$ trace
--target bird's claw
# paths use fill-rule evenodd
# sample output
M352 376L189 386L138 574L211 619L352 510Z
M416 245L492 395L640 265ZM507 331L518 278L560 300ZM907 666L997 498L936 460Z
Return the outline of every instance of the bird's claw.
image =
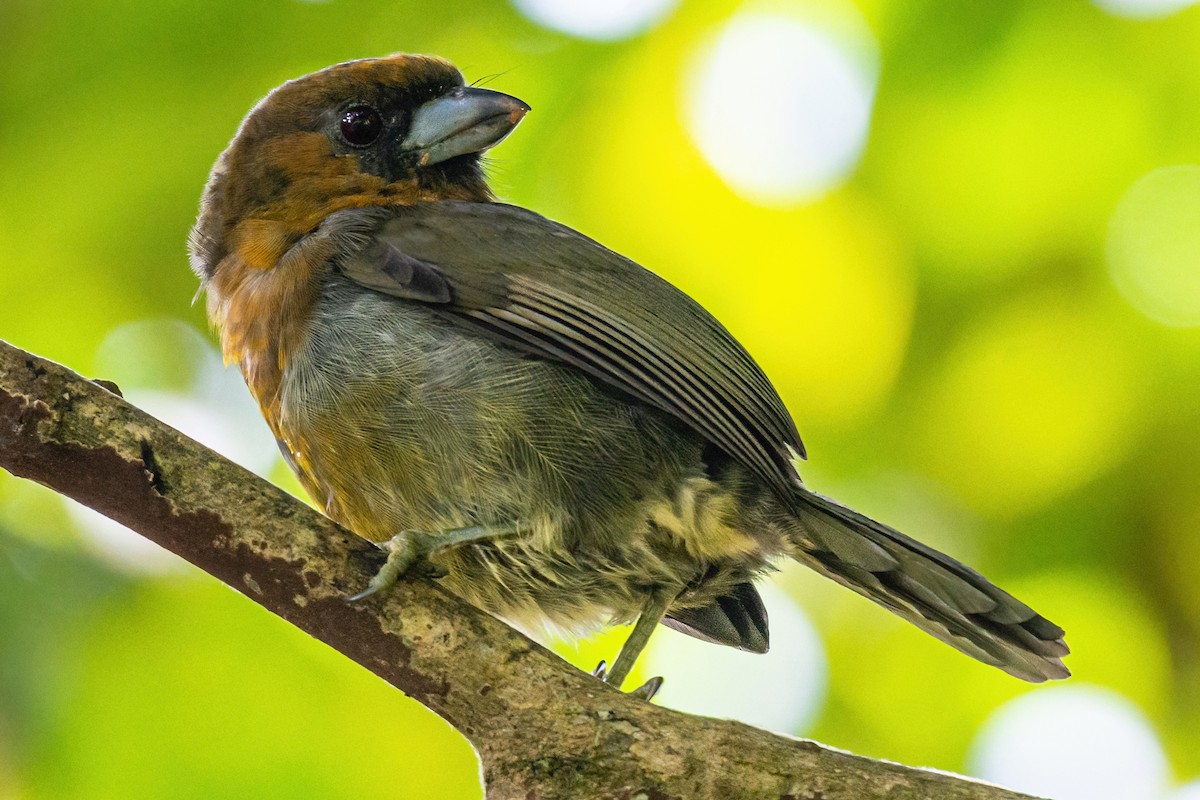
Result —
M660 690L664 682L663 676L657 676L648 680L638 688L629 693L631 696L640 698L648 702L652 700Z
M629 692L630 696L639 698L648 702L654 698L662 687L664 680L660 675L650 679L636 689ZM608 679L608 666L606 660L601 660L591 674L605 683L610 683Z

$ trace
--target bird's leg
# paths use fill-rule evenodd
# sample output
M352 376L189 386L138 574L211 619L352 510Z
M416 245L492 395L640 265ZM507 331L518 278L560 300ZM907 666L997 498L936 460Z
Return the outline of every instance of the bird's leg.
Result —
M639 656L646 646L652 634L674 599L674 595L662 591L651 593L638 617L633 630L622 647L611 669L606 670L603 662L597 669L595 674L611 685L619 689ZM647 700L651 699L662 685L662 677L655 677L632 693Z
M350 597L349 601L357 601L391 587L419 560L446 548L474 542L485 541L516 534L519 528L516 524L493 526L476 526L436 531L404 530L378 546L388 552L387 561L371 579L366 589Z

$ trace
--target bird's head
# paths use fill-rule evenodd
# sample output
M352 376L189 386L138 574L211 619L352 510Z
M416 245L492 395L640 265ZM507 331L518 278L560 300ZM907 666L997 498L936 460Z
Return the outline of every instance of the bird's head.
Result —
M481 153L503 140L530 108L522 101L498 92L465 86L461 73L446 60L428 56L399 54L339 64L288 82L272 91L248 113L234 138L212 170L191 240L193 269L207 281L223 258L251 231L257 246L245 254L269 267L292 241L315 228L326 215L343 208L448 199L491 200L480 162Z

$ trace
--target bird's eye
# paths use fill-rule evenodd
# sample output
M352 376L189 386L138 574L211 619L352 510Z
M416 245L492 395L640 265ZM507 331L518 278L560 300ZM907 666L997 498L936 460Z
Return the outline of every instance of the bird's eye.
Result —
M381 117L375 109L367 106L353 106L344 112L340 121L340 133L347 143L356 146L368 146L378 139L383 129L383 122Z

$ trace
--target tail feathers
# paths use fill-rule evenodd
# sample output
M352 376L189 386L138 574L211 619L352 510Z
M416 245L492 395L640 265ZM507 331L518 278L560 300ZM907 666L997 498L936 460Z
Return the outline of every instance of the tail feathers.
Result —
M666 626L704 641L731 646L744 651L759 653L768 653L769 640L767 612L757 591L749 582L737 585L730 593L717 598L713 603L700 608L672 610L661 621Z
M797 511L804 533L793 556L802 563L886 607L928 633L968 655L1032 683L1068 677L1070 673L1060 659L1069 653L1062 629L963 564L826 497L800 489Z

